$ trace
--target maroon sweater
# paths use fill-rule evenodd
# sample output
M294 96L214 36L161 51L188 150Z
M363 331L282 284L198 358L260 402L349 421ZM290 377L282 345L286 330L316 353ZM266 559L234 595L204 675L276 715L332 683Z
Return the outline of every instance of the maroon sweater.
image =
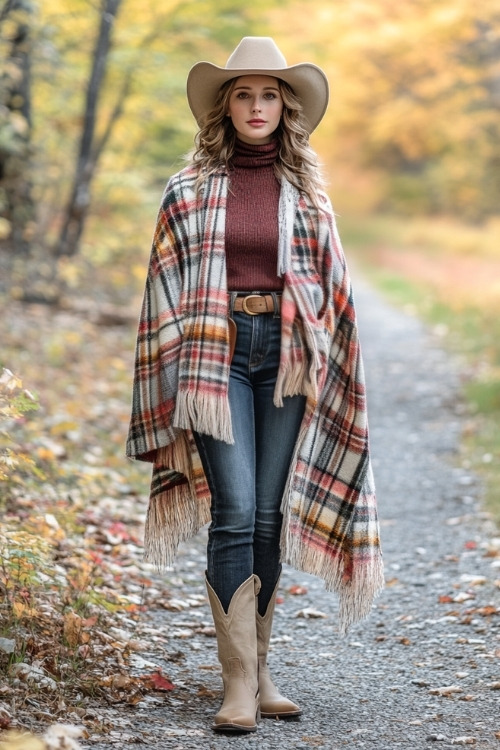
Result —
M281 291L284 282L277 274L278 242L278 207L280 191L280 185L274 173L273 165L277 155L277 141L262 145L252 145L237 141L235 154L233 158L229 178L229 190L227 202L225 247L226 251L227 275L228 291Z

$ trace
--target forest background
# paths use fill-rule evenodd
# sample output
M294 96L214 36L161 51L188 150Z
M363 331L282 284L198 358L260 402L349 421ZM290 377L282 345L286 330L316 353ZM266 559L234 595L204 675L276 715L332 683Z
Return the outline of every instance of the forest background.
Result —
M500 9L497 0L327 0L256 0L252 3L233 0L1 0L0 5L0 279L1 325L0 432L1 588L5 596L0 637L0 668L35 658L41 648L27 645L28 619L34 624L41 590L65 592L57 605L63 642L78 653L74 675L86 665L84 609L114 599L95 572L95 548L90 549L88 503L105 490L108 510L146 488L144 472L123 462L123 447L129 406L133 344L154 223L163 187L192 147L195 125L186 101L185 82L189 67L200 59L222 65L243 35L272 35L291 64L309 60L323 67L331 84L330 108L311 140L323 164L348 259L397 304L426 320L439 340L463 360L466 414L461 461L485 474L485 507L499 519L500 397ZM50 568L55 549L80 531L87 527L86 552L77 559L67 554L64 582L56 581ZM111 539L131 540L110 513ZM81 617L79 636L72 631L73 615ZM2 635L6 638L8 659L2 663ZM45 511L36 522L33 509ZM41 614L37 640L44 630Z

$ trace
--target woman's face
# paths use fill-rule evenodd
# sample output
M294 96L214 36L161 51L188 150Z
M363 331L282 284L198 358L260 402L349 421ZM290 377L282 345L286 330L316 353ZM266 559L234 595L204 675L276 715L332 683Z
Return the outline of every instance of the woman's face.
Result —
M262 75L246 75L237 79L229 100L228 115L231 119L239 139L245 143L262 144L269 143L272 139L272 135L278 126L283 108L283 102L278 86L278 81L275 77Z

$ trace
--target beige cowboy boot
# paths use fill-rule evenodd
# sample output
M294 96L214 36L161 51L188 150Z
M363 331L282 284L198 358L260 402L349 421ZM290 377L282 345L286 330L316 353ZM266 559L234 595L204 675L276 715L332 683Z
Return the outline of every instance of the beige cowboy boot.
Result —
M261 616L256 610L257 638L257 649L259 670L258 677L261 717L266 718L273 718L278 717L283 718L297 716L302 713L300 707L280 694L272 680L267 662L267 658L279 580L272 595L265 614Z
M212 728L217 731L236 731L251 732L256 730L259 713L258 673L257 656L257 642L255 616L256 596L260 587L259 579L253 575L242 583L233 596L226 614L217 595L206 578L206 585L215 625L219 660L221 664L224 689L224 699L220 710L215 717Z

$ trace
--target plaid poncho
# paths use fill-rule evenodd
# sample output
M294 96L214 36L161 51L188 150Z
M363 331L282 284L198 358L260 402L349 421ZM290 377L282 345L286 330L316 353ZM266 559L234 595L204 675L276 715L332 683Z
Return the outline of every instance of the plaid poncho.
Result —
M374 598L384 583L373 478L370 462L364 376L350 282L328 197L323 196L324 210L316 210L305 197L283 179L279 210L279 275L283 276L281 358L274 400L279 407L284 396L302 394L308 399L282 503L283 522L281 546L282 560L296 568L323 578L328 589L338 591L340 632L369 613ZM190 165L170 179L163 197L156 226L137 339L132 413L126 455L154 463L145 534L145 558L161 566L172 564L179 542L187 539L210 520L210 494L193 436L193 429L232 443L231 416L227 396L230 364L228 326L228 304L224 243L225 215L228 179L224 172L209 177L201 194L195 193L196 168Z

